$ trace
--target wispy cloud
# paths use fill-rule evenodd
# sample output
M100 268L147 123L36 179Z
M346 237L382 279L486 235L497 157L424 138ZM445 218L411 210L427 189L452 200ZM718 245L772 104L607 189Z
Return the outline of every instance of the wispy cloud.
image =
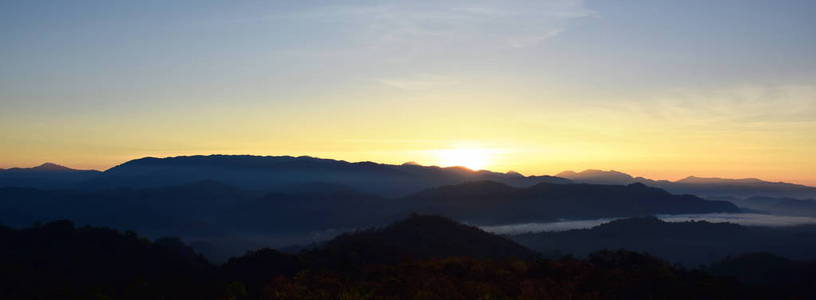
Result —
M419 45L423 47L455 46L461 51L463 44L479 44L483 47L493 46L508 47L523 47L532 46L556 35L563 31L567 21L574 19L593 15L595 13L585 7L582 0L566 0L534 1L411 1L363 2L347 3L307 8L276 16L293 20L299 19L320 24L343 27L346 34L358 36L368 44L382 46L391 45L404 46Z
M454 78L442 75L428 74L422 74L400 79L380 79L379 82L387 86L399 89L415 91L419 91L452 86L458 84L460 81Z
M803 129L812 128L816 130L816 97L816 83L804 83L800 84L754 85L729 86L709 89L676 89L660 91L641 99L619 102L611 105L611 109L644 115L659 121L674 123L678 126L692 126L707 130L730 131L735 130L746 131L775 131L789 129Z

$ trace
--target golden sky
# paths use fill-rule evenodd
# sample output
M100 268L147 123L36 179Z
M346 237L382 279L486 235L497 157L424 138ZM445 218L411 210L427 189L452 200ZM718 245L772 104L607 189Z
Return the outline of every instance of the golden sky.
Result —
M674 3L556 0L552 1L404 1L331 4L268 2L233 4L229 2L119 3L81 3L53 1L39 6L25 2L0 4L0 35L6 40L0 59L0 168L33 166L48 161L76 168L105 169L137 157L205 154L307 155L353 161L397 163L412 161L427 165L467 164L497 171L513 170L529 175L554 174L564 170L612 169L655 179L677 179L689 176L748 178L816 184L816 43L815 4L811 1L679 1Z

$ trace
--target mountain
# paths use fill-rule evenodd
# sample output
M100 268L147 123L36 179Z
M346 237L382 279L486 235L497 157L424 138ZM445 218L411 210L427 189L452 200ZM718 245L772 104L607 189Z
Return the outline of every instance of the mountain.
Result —
M247 295L270 295L268 299L483 299L707 299L756 299L793 298L810 293L811 272L799 272L785 276L794 283L759 288L740 284L736 280L708 275L703 269L688 271L651 255L623 250L604 250L591 253L584 260L568 256L557 259L543 259L528 249L505 239L439 216L414 215L384 228L365 230L340 236L318 248L293 255L269 249L261 249L233 259L222 267L227 281L246 283ZM744 266L745 273L757 273L766 269ZM729 269L720 267L725 275Z
M678 192L695 194L708 197L713 196L734 196L743 198L755 196L776 197L788 197L802 199L816 198L816 187L780 182L768 182L753 178L739 179L705 178L695 177L691 176L668 184L662 182L654 185Z
M248 252L244 255L230 259L222 268L228 280L246 282L255 290L261 290L264 284L277 277L297 274L304 270L338 270L346 273L366 271L373 265L388 265L395 266L408 261L424 261L434 259L487 259L496 260L519 259L532 259L538 256L535 252L503 237L482 231L476 227L465 225L440 216L412 214L408 217L382 227L376 227L343 234L314 248L304 250L297 254L288 254L272 249L262 249Z
M722 197L729 196L743 198L754 196L779 197L787 197L803 199L816 198L816 187L780 182L769 182L754 178L737 179L707 178L691 176L677 181L655 180L639 177L634 177L628 174L616 171L586 170L581 172L565 171L558 174L556 176L580 183L605 184L624 185L639 182L647 185L661 188L676 194L692 194L704 197Z
M804 299L812 293L813 273L808 265L782 261L785 269L777 269L779 259L755 258L724 262L711 269L726 274L760 274L766 270L798 271L781 277L794 284L781 282L765 287L765 280L752 285L741 284L733 279L711 276L704 270L684 270L653 256L626 251L601 251L590 254L587 258L540 259L531 251L508 240L444 218L431 216L414 216L381 229L368 230L339 237L320 248L292 255L269 249L260 249L232 259L222 266L209 264L178 239L164 238L151 241L136 234L95 227L76 228L70 221L59 221L24 229L13 229L0 226L0 295L4 299L383 299L731 299ZM750 264L758 261L764 264L757 268Z
M435 188L424 191L408 197L405 201L416 204L416 211L445 215L460 220L476 223L481 225L532 222L565 218L592 218L638 216L656 214L708 213L720 212L740 212L738 208L732 204L724 201L709 201L690 195L673 195L661 189L649 187L639 183L627 185L562 184L540 183L530 187L521 188L490 181L480 181Z
M412 162L396 165L362 162L353 163L344 161L309 157L230 155L211 155L207 156L184 156L161 158L148 157L129 161L103 172L91 170L76 170L51 163L32 168L15 168L0 170L0 187L31 187L49 189L106 189L124 187L136 188L178 185L210 180L225 183L242 189L266 191L273 191L288 186L318 182L344 185L366 193L389 197L404 196L429 188L473 181L494 181L518 187L528 187L538 183L579 183L623 185L639 182L677 194L692 194L704 197L725 197L730 196L742 198L754 196L797 198L801 199L816 198L816 187L779 182L769 182L756 179L729 179L690 177L676 181L655 180L639 177L616 171L586 170L581 172L565 171L553 176L525 176L515 172L500 173L483 170L475 171L460 167L450 167L422 166Z
M203 299L213 292L205 283L213 279L215 268L177 239L167 238L150 241L131 232L122 232L106 228L88 227L76 228L72 222L61 220L30 228L16 229L0 226L0 298L7 299Z
M352 163L344 161L309 157L228 155L211 155L209 156L185 156L162 158L144 158L130 161L105 171L103 175L84 184L84 188L145 187L181 184L206 180L214 180L245 189L264 190L274 190L283 186L319 182L323 182L348 186L360 191L385 196L394 196L405 195L431 187L477 180L492 180L520 186L530 185L541 182L568 183L566 179L549 176L535 176L527 177L487 171L474 171L461 167L450 167L444 168L411 164L394 165L365 162Z
M30 168L18 168L0 169L0 187L25 187L48 188L68 188L92 179L103 173L95 170L78 170L52 163L44 163L42 165Z
M167 236L181 236L209 258L220 261L249 249L267 246L279 247L325 240L345 231L386 224L411 212L438 214L482 225L548 221L563 217L590 218L630 216L660 213L734 212L739 210L729 203L703 200L693 196L678 196L639 184L627 186L614 186L579 184L540 184L523 189L496 182L481 181L430 189L409 196L389 198L362 192L348 186L326 183L295 184L278 188L273 191L250 191L212 180L160 187L99 189L95 190L45 190L29 188L0 188L0 223L20 227L43 221L71 219L81 224L136 230L152 237Z
M537 251L552 251L581 256L603 249L624 249L649 253L672 262L692 266L710 263L736 254L754 252L769 252L792 259L807 260L816 260L816 226L781 227L777 228L765 227L750 227L727 223L712 223L704 221L666 222L653 217L640 217L613 221L592 228L566 231L533 233L509 236L515 241Z
M403 210L390 199L358 192L347 187L328 184L308 184L283 187L274 192L256 192L243 190L216 181L202 181L174 186L143 188L123 188L85 191L69 190L43 190L28 188L0 188L0 224L21 227L37 222L65 219L71 219L81 224L136 230L152 237L172 235L183 237L211 258L218 260L261 246L282 246L313 241L316 233L333 230L348 230L382 224L392 220Z
M441 216L414 214L408 218L384 227L343 234L331 240L318 249L308 251L304 254L307 260L317 264L338 265L349 265L387 263L397 263L406 259L420 259L454 257L495 258L531 258L537 256L534 252L503 237L487 233L476 227L462 224Z
M706 269L711 273L720 276L726 276L739 279L741 282L775 288L792 290L811 290L816 282L816 261L796 261L765 252L748 253L726 258L724 260L714 263Z
M605 171L592 169L588 169L577 173L573 171L565 171L555 175L557 177L566 178L575 182L595 184L601 184L624 185L634 183L635 181L633 177L627 174L613 170L609 171Z
M766 213L769 213L777 215L796 216L816 217L816 200L810 199L805 200L792 198L780 197L764 197L758 196L756 197L741 198L731 197L727 197L711 198L713 199L731 202L740 207Z

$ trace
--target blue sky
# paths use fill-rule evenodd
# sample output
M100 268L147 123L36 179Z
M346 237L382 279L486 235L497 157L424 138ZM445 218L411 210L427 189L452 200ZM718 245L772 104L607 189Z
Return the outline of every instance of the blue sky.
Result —
M138 156L202 153L308 154L354 160L369 159L388 162L416 160L435 163L424 151L465 145L498 153L492 167L538 173L555 172L563 168L615 168L668 178L690 173L763 176L816 183L811 171L816 165L801 164L816 147L816 23L816 1L588 1L558 0L546 1L0 1L0 165L6 167L48 160L101 169Z

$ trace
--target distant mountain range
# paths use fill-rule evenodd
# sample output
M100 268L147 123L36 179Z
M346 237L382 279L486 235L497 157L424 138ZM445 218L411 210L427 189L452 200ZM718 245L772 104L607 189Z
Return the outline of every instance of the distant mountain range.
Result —
M438 214L480 225L554 221L559 218L595 218L637 216L653 214L739 212L739 208L728 202L704 200L692 195L673 195L659 189L639 184L624 186L542 183L522 188L491 181L472 182L434 188L403 197L384 197L361 192L346 186L322 183L289 185L269 192L245 190L215 181L203 181L195 183L162 187L105 189L84 191L68 190L46 190L27 188L0 188L0 223L17 227L29 225L37 221L71 219L79 223L135 230L154 236L181 236L211 257L224 258L262 245L285 246L321 238L315 234L329 234L387 223L413 212Z
M742 198L727 196L721 197L709 197L710 200L718 200L730 202L742 208L771 214L791 216L797 216L816 217L816 200L810 199L805 200L785 197L768 197L758 196Z
M588 229L581 229L557 232L544 232L508 236L523 245L541 252L557 252L583 256L602 249L624 249L648 253L676 263L681 263L688 266L697 266L709 263L742 253L757 252L768 252L796 260L816 260L816 226L810 225L774 228L762 227L750 227L727 223L713 223L704 221L666 222L654 217L642 217L617 220Z
M663 190L636 183L624 186L581 184L563 184L541 183L528 187L519 188L495 182L481 181L434 188L413 195L408 198L409 202L418 205L417 211L442 215L479 224L502 224L528 222L539 220L555 220L561 218L584 219L601 218L611 216L638 216L658 214L707 213L720 212L740 212L739 208L728 202L704 200L692 195L673 195Z
M756 179L731 179L688 177L679 181L654 180L615 171L587 170L580 172L566 171L553 176L525 176L515 172L474 171L461 167L449 167L423 166L413 163L397 165L362 162L353 163L345 161L310 157L230 155L210 155L206 156L185 156L161 158L148 157L129 161L103 172L90 170L76 170L49 163L33 168L13 168L0 171L0 187L32 187L48 189L100 189L124 187L139 188L178 185L210 180L249 190L272 191L286 186L319 182L343 185L367 193L390 197L405 196L428 188L474 181L493 181L517 187L527 187L540 183L577 183L626 185L638 182L677 194L691 194L703 197L729 197L745 198L755 196L806 199L816 198L816 187L780 182L769 182Z
M622 250L605 250L592 253L585 258L563 257L545 257L515 242L439 216L413 215L407 219L385 226L342 235L318 247L291 254L265 248L254 250L218 266L206 261L177 238L164 238L151 241L131 231L125 232L96 227L77 227L72 222L63 220L21 229L0 226L0 289L4 299L415 299L755 299L810 299L814 282L813 262L793 261L765 253L739 255L701 269L689 270L675 266L652 255ZM649 220L619 221L616 226L629 224L650 228Z
M651 186L661 188L676 194L692 194L704 197L719 197L728 196L742 198L755 196L776 197L789 197L803 199L816 198L816 187L780 182L769 182L754 178L739 179L705 178L691 176L677 181L656 180L640 177L634 177L628 174L612 170L608 171L588 169L581 172L565 171L555 176L581 183L623 185L639 182Z
M410 163L395 165L366 162L351 163L344 161L309 157L229 155L212 155L208 156L186 156L162 158L148 157L129 161L105 171L78 171L50 164L30 169L12 169L0 171L0 186L50 188L98 189L123 187L142 188L185 184L209 180L221 182L243 189L269 191L292 185L320 182L344 185L364 192L385 196L404 196L427 188L479 180L490 180L520 186L528 186L539 182L570 183L566 179L549 176L522 176L515 172L503 173L484 171L474 171L461 167L450 167L422 166Z
M103 172L92 170L78 170L69 168L53 163L45 163L39 166L30 168L18 168L0 169L0 187L6 186L23 187L50 188L73 188L82 183L97 177L103 174Z

